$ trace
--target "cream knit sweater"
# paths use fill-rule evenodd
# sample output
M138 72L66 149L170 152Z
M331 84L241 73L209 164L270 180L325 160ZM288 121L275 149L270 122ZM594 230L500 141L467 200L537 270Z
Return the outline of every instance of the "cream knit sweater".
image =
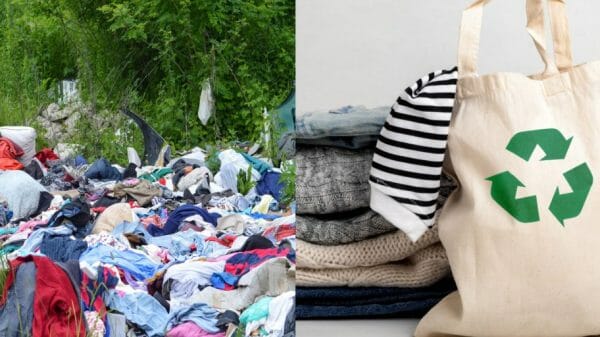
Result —
M344 269L308 269L298 268L296 275L296 285L301 286L311 287L330 286L371 287L424 287L435 283L447 275L450 269L446 255L440 243L433 245L418 252L400 263L392 263L368 267L359 267Z
M309 269L343 269L359 267L368 267L382 265L391 262L403 260L413 255L417 252L439 241L437 226L435 226L429 230L416 242L412 242L406 234L399 230L392 233L382 235L362 241L354 243L332 246L325 246L312 244L301 240L297 240L297 264L298 268Z

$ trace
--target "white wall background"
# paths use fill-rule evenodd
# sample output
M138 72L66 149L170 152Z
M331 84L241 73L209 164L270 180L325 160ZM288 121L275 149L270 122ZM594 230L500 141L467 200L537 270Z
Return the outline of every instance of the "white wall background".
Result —
M451 67L456 64L458 35L461 12L473 0L297 0L296 31L296 63L297 113L318 110L325 110L345 105L365 105L369 107L391 105L402 90L420 77L434 70ZM525 0L520 0L493 1L485 10L479 68L481 74L496 71L514 71L532 73L541 71L543 65L525 28ZM600 59L600 22L597 18L600 11L600 1L570 0L568 6L575 63Z

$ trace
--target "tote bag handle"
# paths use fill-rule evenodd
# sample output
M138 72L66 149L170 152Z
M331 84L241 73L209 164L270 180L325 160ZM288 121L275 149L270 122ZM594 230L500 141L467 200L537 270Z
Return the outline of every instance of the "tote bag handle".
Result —
M527 28L545 65L543 77L548 77L573 67L571 46L566 9L565 0L548 0L549 4L555 55L555 60L549 56L546 47L545 21L544 14L544 0L526 0ZM492 0L477 0L463 11L460 33L458 67L459 77L476 76L483 12L483 7Z

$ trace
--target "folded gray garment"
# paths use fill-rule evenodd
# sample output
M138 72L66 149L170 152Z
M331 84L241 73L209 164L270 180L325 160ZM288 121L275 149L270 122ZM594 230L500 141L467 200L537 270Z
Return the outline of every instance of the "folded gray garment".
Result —
M440 184L440 192L438 198L438 208L441 208L445 203L448 198L457 187L457 184L454 178L442 171L442 173Z
M367 210L360 214L344 218L342 213L335 219L324 219L320 217L304 216L300 215L296 216L297 238L312 243L322 245L336 245L350 243L360 241L375 236L397 230L397 228L386 220L380 215L370 210Z
M298 147L296 158L297 167L296 190L297 214L327 214L345 212L368 207L370 194L369 175L373 153L373 149L357 150L351 150L329 147Z

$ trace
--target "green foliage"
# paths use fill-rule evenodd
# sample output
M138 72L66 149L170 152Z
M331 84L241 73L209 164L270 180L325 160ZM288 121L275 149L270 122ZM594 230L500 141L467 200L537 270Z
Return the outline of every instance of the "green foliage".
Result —
M284 185L282 192L281 203L288 206L295 200L296 174L296 164L294 160L285 161L284 159L281 164L281 170L282 170L279 182Z
M268 141L265 139L262 140L263 154L267 157L272 159L274 166L278 167L281 163L282 155L279 150L279 147L277 141L281 137L282 133L281 123L279 117L278 111L274 109L268 111L267 117L264 117L265 132L268 136Z
M242 170L239 171L237 177L237 186L238 192L242 194L242 195L246 195L255 185L255 184L252 180L252 167L253 166L249 165L247 171L245 172Z
M110 127L102 129L85 128L93 122L81 120L82 140L86 148L109 157L124 156L122 138L111 135L117 128L129 136L137 127L118 119L118 108L125 105L142 116L178 150L198 145L239 139L257 141L263 125L262 107L275 108L292 88L294 75L294 0L225 0L203 1L179 0L6 0L0 7L0 124L31 125L41 109L56 99L56 84L64 78L77 78L83 100L96 113L104 111L115 119ZM198 103L202 84L207 77L211 82L216 101L216 112L205 127L197 119Z
M211 173L215 174L220 171L220 167L221 163L220 160L218 156L219 154L219 148L213 145L209 145L207 148L207 153L206 157L205 162L206 167L210 170Z
M10 268L10 265L7 257L5 253L0 253L0 289L4 289L6 281L10 273L15 271Z

